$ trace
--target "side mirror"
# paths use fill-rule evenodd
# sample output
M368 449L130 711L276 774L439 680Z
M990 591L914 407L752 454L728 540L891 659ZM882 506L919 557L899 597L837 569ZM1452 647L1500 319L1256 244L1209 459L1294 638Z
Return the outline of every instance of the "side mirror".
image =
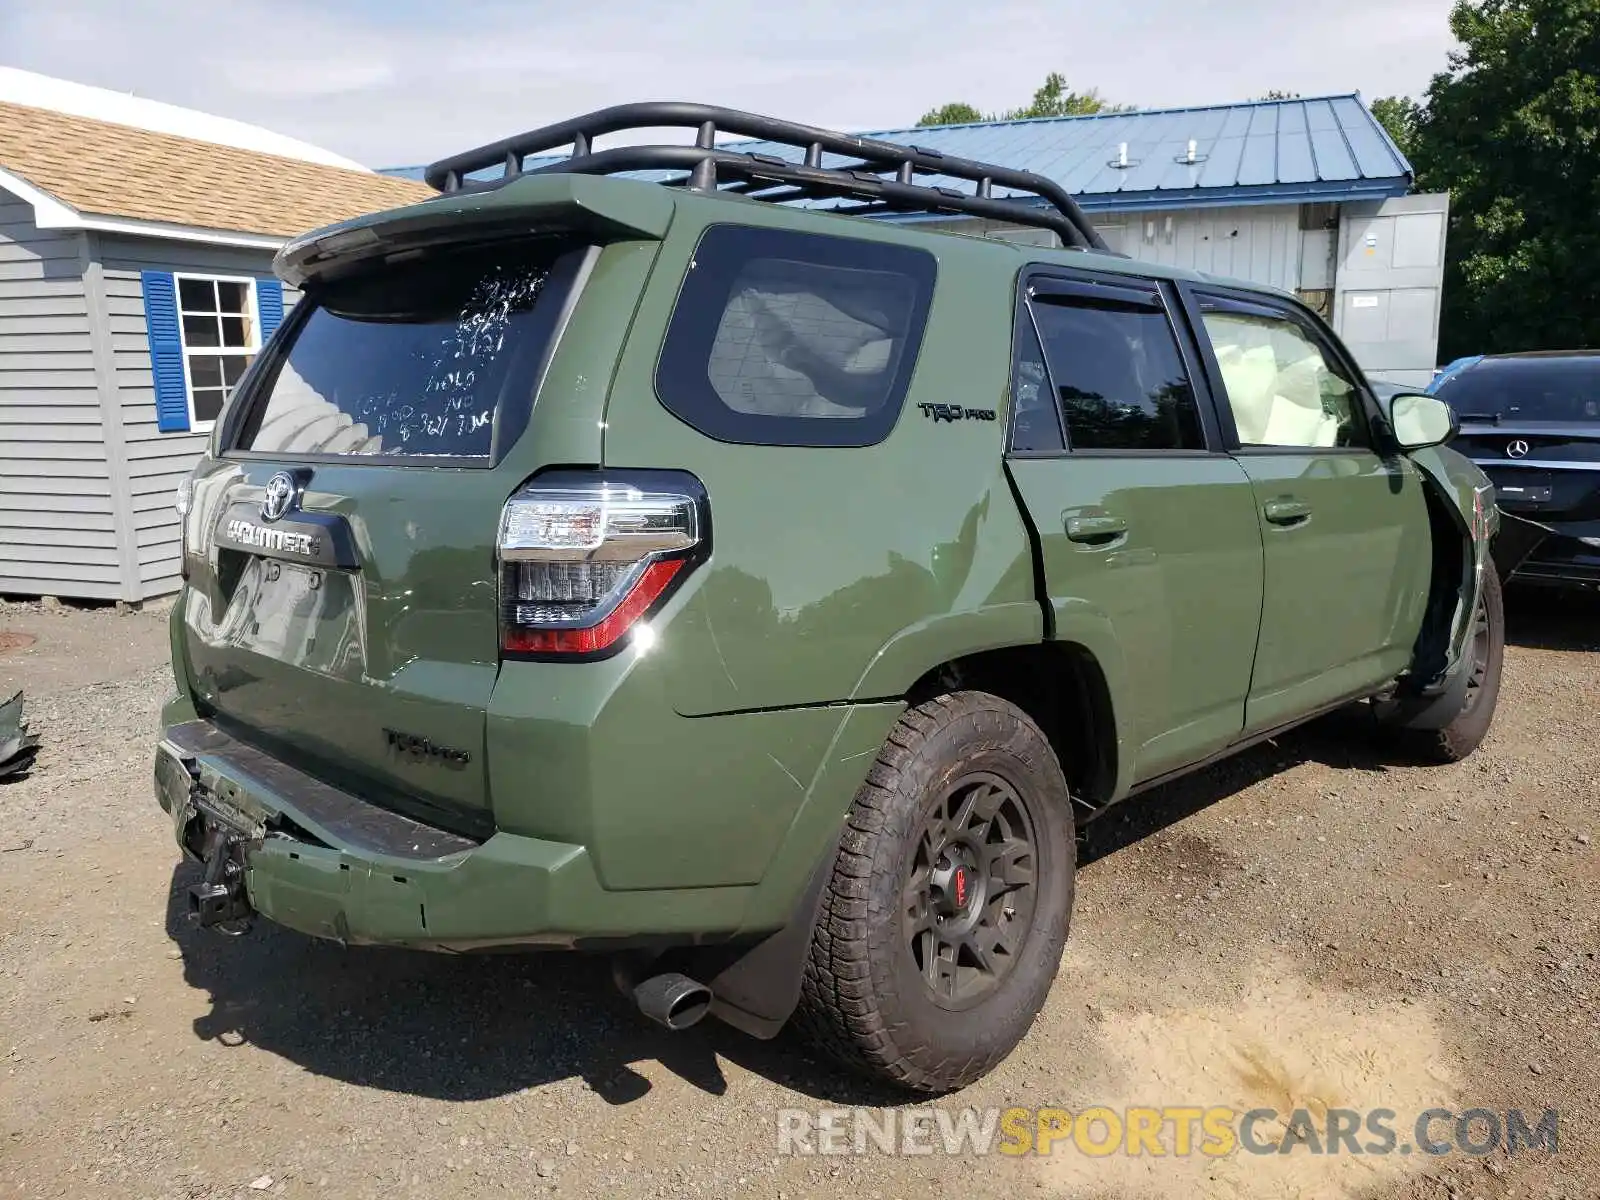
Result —
M1449 403L1429 394L1398 391L1381 401L1388 412L1389 425L1395 440L1402 449L1408 451L1444 444L1453 439L1459 431L1459 421Z

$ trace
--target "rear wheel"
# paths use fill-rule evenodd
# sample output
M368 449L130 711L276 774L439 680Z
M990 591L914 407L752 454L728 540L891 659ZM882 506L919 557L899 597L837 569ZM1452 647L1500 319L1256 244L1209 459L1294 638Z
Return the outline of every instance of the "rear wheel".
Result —
M1052 747L1029 717L1010 703L984 692L943 695L908 711L893 730L853 805L814 933L805 976L799 1021L825 1050L857 1070L913 1090L935 1094L963 1086L986 1074L1016 1046L1040 1011L1057 971L1068 928L1075 870L1073 823L1069 794Z

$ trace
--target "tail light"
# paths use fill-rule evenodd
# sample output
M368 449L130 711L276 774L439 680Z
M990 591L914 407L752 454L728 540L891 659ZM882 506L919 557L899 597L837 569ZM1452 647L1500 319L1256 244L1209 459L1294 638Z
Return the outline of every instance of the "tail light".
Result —
M709 551L709 515L704 490L693 477L680 472L637 471L617 473L555 472L537 478L509 499L502 513L498 546L503 649L507 654L569 659L606 657L624 646L642 618L658 608Z

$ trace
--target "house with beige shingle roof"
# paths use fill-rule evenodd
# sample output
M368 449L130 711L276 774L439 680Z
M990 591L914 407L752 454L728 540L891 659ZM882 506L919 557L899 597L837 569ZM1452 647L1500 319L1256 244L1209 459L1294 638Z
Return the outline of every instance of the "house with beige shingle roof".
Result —
M235 385L297 297L270 273L274 253L289 237L315 227L435 195L423 184L376 174L327 152L246 124L0 68L0 593L138 602L176 590L179 583L179 528L172 500Z

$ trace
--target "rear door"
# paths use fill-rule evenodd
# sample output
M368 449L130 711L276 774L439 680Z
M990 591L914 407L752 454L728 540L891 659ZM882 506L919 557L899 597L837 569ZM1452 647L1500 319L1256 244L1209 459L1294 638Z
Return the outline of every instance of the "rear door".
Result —
M1360 374L1307 310L1263 294L1193 288L1188 295L1206 334L1205 354L1224 402L1218 409L1236 458L1251 481L1265 556L1265 597L1246 720L1247 732L1267 730L1381 684L1408 666L1425 608L1432 563L1430 529L1421 474L1404 455L1377 453L1370 428L1371 403Z
M484 754L485 711L498 670L497 521L504 501L543 459L523 442L563 307L596 253L565 239L440 250L309 292L246 384L218 434L222 454L202 466L188 523L190 589L185 607L185 652L201 709L241 737L359 794L466 833L490 829ZM598 430L589 449L575 452L599 461ZM544 447L567 462L574 447Z
M1204 757L1236 738L1242 727L1262 601L1262 549L1250 480L1238 462L1219 449L1218 432L1185 325L1172 319L1173 294L1157 281L1134 278L1050 274L1031 277L1019 311L1011 451L1008 464L1039 540L1056 637L1072 641L1080 629L1105 628L1124 658L1124 681L1116 701L1131 705L1135 779L1150 778Z

